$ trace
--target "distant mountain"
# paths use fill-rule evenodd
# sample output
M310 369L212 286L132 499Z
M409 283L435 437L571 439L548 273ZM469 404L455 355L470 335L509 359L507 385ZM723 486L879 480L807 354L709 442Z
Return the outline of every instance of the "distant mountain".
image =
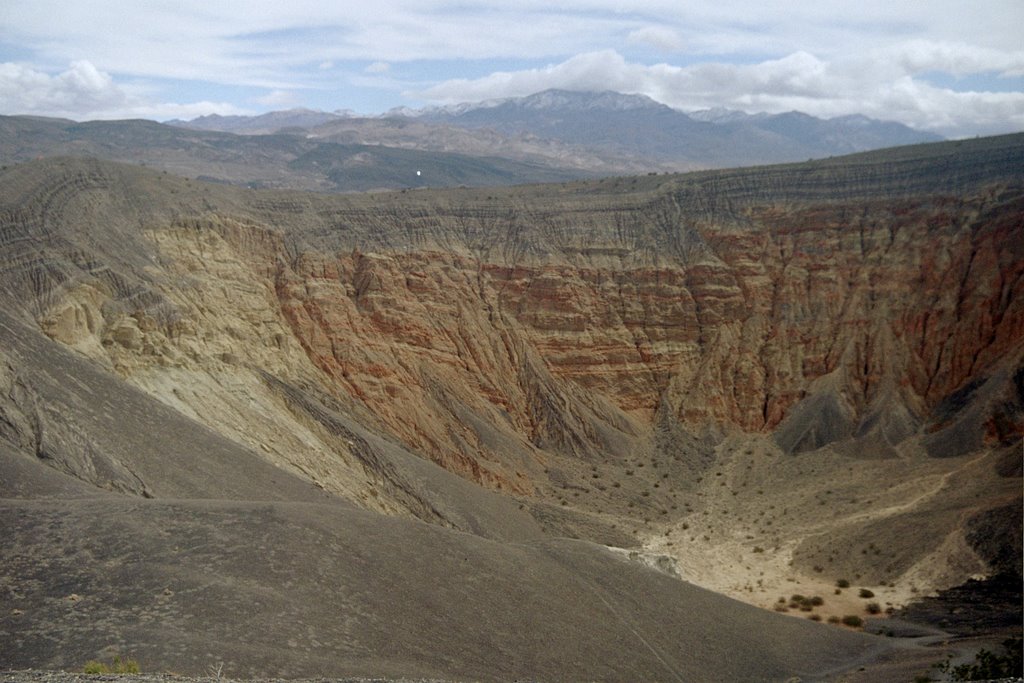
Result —
M479 106L454 110L439 109L423 113L423 120L472 128L489 128L507 135L530 134L620 155L638 155L657 162L706 167L739 166L825 157L886 147L942 140L938 135L916 131L901 124L853 116L825 120L797 112L772 115L713 110L692 116L640 95L549 90L526 97L483 103Z
M8 163L56 155L84 156L147 165L180 175L243 186L335 192L417 187L494 186L564 181L594 177L746 166L806 160L938 140L936 135L915 131L899 123L879 121L856 115L824 120L803 113L753 114L719 109L687 114L638 94L549 90L523 97L391 113L377 117L357 117L349 113L295 109L254 116L207 116L164 124L142 120L78 122L37 117L0 117L0 157Z
M248 135L189 129L142 120L79 122L36 117L0 116L0 160L11 163L52 156L85 156L144 165L207 181L263 188L295 189L325 192L346 192L417 187L493 186L562 181L593 176L583 169L484 155L473 155L315 139L303 134L278 134ZM233 125L236 129L251 128L251 122L231 120L238 117L206 117L205 125ZM262 120L294 121L305 114L290 117L265 115Z
M304 129L314 127L324 123L347 117L342 113L331 113L300 108L273 112L255 116L222 116L215 114L199 117L190 121L173 120L166 122L170 125L197 130L225 132L250 135L257 134L270 134L289 129Z
M420 109L398 108L378 117L358 117L305 110L275 112L255 117L206 117L172 124L198 129L251 134L287 130L339 142L395 145L410 149L505 157L515 160L577 168L607 174L744 166L797 161L941 140L941 136L915 130L901 124L854 115L823 120L797 111L780 114L751 114L722 108L685 113L641 95L612 92L580 92L552 89L528 96Z
M172 120L171 125L197 130L259 135L286 132L334 142L395 146L406 149L508 158L517 161L609 174L741 166L797 161L902 145L942 140L938 135L914 130L896 122L879 121L858 115L823 120L797 111L781 114L751 114L722 108L685 113L641 95L612 92L584 92L548 90L528 96L420 109L398 108L377 117L357 117L345 112L327 113L298 108L251 117L210 115L185 122Z

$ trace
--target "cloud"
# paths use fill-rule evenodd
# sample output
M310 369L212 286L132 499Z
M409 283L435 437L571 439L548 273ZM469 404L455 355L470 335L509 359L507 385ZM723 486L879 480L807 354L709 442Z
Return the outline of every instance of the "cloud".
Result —
M896 61L902 69L908 73L922 73L932 71L938 71L960 76L983 72L993 72L1007 77L1024 76L1024 50L1002 51L979 47L961 43L942 43L924 40L914 40L875 52L879 58L886 58Z
M56 115L98 111L126 106L129 99L125 92L116 86L110 76L99 71L89 61L75 61L62 73L52 76L21 64L7 63L0 64L0 101L4 102L4 109L10 112L33 113L48 113Z
M627 36L627 44L647 45L666 52L681 52L685 46L683 41L675 30L662 26L646 26L629 32Z
M481 78L449 80L413 94L438 104L522 96L550 88L574 90L614 90L645 95L673 107L687 111L721 106L745 111L777 113L798 110L824 118L859 112L877 118L899 121L921 129L935 130L950 136L1024 130L1024 92L960 92L934 86L914 76L939 64L969 66L972 71L995 71L1012 74L1018 65L1015 56L995 51L971 51L952 46L931 46L925 51L916 43L899 50L882 51L851 60L826 61L802 50L778 59L748 64L704 63L684 67L661 63L652 65L631 62L614 50L585 53L543 68L497 72ZM901 61L893 55L909 56Z
M625 92L640 92L631 77L644 75L645 67L629 63L614 50L605 50L575 56L561 63L543 67L512 72L500 71L478 79L457 79L449 80L421 91L407 93L411 96L446 104L468 101L479 101L498 98L523 96L551 88L575 90L617 90Z
M720 105L744 110L798 108L821 115L860 111L920 126L943 120L944 131L965 130L975 114L989 131L992 119L986 107L1008 114L1006 129L1019 123L1018 99L1024 74L1019 27L1024 24L1022 0L931 0L927 3L901 3L890 0L821 0L776 4L755 0L710 3L691 0L637 0L624 9L620 0L576 0L558 5L546 0L452 2L448 0L379 0L371 4L254 0L160 0L142 3L130 0L70 3L65 0L3 0L0 22L3 48L32 60L30 65L5 65L0 87L0 109L89 117L148 110L212 107L224 112L253 101L253 91L300 93L306 105L371 110L429 100L451 102L527 94L551 87L622 90L644 94L686 110ZM186 97L182 92L196 93L192 104L160 103ZM881 109L886 102L899 107L891 115ZM174 95L159 95L159 88L173 89ZM651 64L652 54L669 63Z
M272 108L290 107L295 106L299 101L295 93L291 91L279 89L275 89L263 96L256 99L258 103Z
M249 113L231 104L205 101L184 104L154 102L118 86L109 74L101 71L88 61L80 60L71 63L66 71L53 75L18 63L0 63L0 100L3 104L3 112L9 114L26 114L72 118L77 120L92 119L146 118L166 119L173 118L188 118L211 113L232 114Z

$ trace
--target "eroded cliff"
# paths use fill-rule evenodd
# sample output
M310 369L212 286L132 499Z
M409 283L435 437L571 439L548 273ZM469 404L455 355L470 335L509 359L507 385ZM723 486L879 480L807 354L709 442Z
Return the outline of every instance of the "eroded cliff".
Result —
M269 460L369 508L459 527L467 522L423 494L388 449L414 453L474 483L515 496L549 530L615 543L646 543L685 559L678 547L695 523L718 549L761 547L765 540L803 571L843 552L806 542L806 524L776 518L775 527L709 524L692 518L724 507L727 492L738 506L759 506L741 470L762 473L749 481L808 515L829 484L841 488L845 463L892 461L871 467L873 483L849 476L850 494L836 513L860 535L899 518L908 500L930 501L940 490L912 490L886 477L926 472L929 482L949 486L975 458L987 473L962 482L964 496L989 490L982 502L964 503L890 569L869 574L876 584L906 577L951 535L941 573L921 582L937 586L986 568L985 560L963 542L962 520L1013 496L1014 479L995 475L994 464L1024 433L1020 371L1024 349L1024 137L1009 136L783 167L481 191L415 192L345 197L239 191L125 167L77 160L44 161L5 171L0 211L8 308L167 404ZM890 515L857 517L870 488L892 508ZM723 492L711 487L715 466L734 472ZM781 459L813 450L818 474L802 460ZM866 559L841 568L869 576ZM784 490L791 476L803 478L796 494ZM946 466L928 456L966 459Z

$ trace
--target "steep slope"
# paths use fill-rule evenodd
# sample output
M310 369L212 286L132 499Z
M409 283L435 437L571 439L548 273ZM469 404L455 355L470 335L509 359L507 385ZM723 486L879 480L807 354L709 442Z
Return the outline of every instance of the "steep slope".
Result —
M767 678L824 670L861 651L862 643L820 626L803 651L801 622L765 614L795 629L777 645L738 639L735 625L753 618L730 603L702 603L696 620L725 618L722 634L705 641L683 624L700 593L589 545L538 540L540 533L633 548L635 557L758 605L770 606L782 592L825 593L840 576L868 586L893 605L1006 564L992 539L1020 507L1024 293L1024 136L898 149L808 164L685 175L612 179L555 186L337 197L237 190L109 163L57 158L9 168L0 175L1 282L9 347L2 426L9 470L27 482L5 496L79 496L65 478L48 494L40 461L99 488L158 497L123 534L147 538L141 519L165 520L167 497L235 499L231 486L262 488L278 473L296 486L316 483L328 501L274 504L275 515L298 515L296 537L323 546L310 520L325 516L328 537L378 525L399 540L370 550L415 592L453 573L443 562L415 578L400 572L401 559L452 544L452 553L485 553L488 578L456 573L465 586L508 585L508 577L536 565L529 589L569 613L584 595L561 580L545 553L588 581L634 581L672 616L642 600L623 613L626 582L602 594L617 626L586 641L599 649L628 632L652 645L612 671L606 658L584 665L540 661L525 635L511 639L508 658L536 662L509 669L498 656L474 659L442 647L434 655L406 629L399 640L417 654L399 670L471 677L636 678L719 679L717 641L726 649L780 652ZM378 579L345 566L330 576L363 596L370 635L336 632L336 655L383 668ZM87 387L165 405L138 409L182 427L131 432L163 446L120 448L115 408L81 412ZM488 621L478 646L493 653L504 632L532 632L529 602L505 626ZM181 455L165 435L190 430L221 445L209 475L185 477L214 447L186 441ZM461 592L453 633L472 628L469 612L507 600L482 588L472 600ZM11 503L19 538L30 539L44 521L45 504ZM188 504L185 514L206 539L221 508ZM645 630L651 620L683 634L673 650ZM565 631L609 619L584 612L552 621ZM176 662L154 632L137 642L161 662ZM420 591L405 602L434 615L442 604ZM62 585L42 576L36 606L47 605ZM847 595L829 599L829 610L864 610L863 602ZM753 662L740 657L725 678L743 678ZM37 406L53 405L46 428L35 430ZM75 520L117 518L83 505ZM240 573L238 583L260 587L272 579ZM61 370L33 379L52 354ZM174 492L182 477L210 490ZM794 663L817 647L822 655L805 668ZM229 563L250 564L242 550L231 550ZM307 584L299 583L292 598L308 600ZM83 535L72 523L60 543ZM693 669L678 653L693 648ZM223 642L249 637L234 629ZM108 372L136 387L123 390Z
M772 617L640 567L591 544L536 540L527 516L502 499L479 492L460 499L458 486L445 487L441 505L464 506L476 532L521 543L501 543L416 522L357 510L160 405L11 319L0 326L6 362L0 416L0 514L7 542L0 554L0 589L9 608L0 617L4 667L74 668L104 652L130 652L149 669L199 673L219 662L234 676L388 675L500 681L520 677L554 680L712 679L716 676L777 678L793 672L819 671L884 648L873 640L782 621L769 628ZM697 658L679 642L697 644L711 632L751 656L720 661L716 648L701 648ZM694 614L716 614L714 623L696 623ZM767 624L763 630L736 631L747 622ZM631 653L617 650L626 642L636 642Z

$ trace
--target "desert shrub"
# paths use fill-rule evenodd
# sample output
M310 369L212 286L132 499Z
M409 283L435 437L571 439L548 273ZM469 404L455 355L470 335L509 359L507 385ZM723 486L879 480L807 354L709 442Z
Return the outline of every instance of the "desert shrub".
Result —
M978 681L1016 677L1020 677L1024 671L1024 656L1022 656L1022 638L1012 638L1002 642L1004 652L998 655L984 648L976 653L974 662L951 667L949 660L935 666L942 672L950 676L952 681Z
M868 613L873 615L881 613L881 606L876 602L871 602L866 605L865 609Z
M841 618L836 615L832 615L827 618L828 623L833 624L837 624L841 623Z
M859 627L863 626L863 620L861 617L854 615L847 615L842 618L841 622L845 625L853 627Z
M89 660L84 666L83 671L87 674L106 674L110 673L110 668L107 664L94 660Z
M870 590L865 588L861 588L858 593L858 597L868 599L873 598L875 594Z
M836 583L837 588L850 588L850 581L844 578L840 578Z
M816 614L810 614L808 618L813 621L819 622L823 619L822 618L820 614L814 613Z
M136 660L128 658L123 659L119 656L114 656L112 664L95 660L91 660L86 663L83 668L84 673L89 674L136 674L140 673L140 668Z
M812 606L820 606L824 604L824 599L819 596L815 596L809 599Z

